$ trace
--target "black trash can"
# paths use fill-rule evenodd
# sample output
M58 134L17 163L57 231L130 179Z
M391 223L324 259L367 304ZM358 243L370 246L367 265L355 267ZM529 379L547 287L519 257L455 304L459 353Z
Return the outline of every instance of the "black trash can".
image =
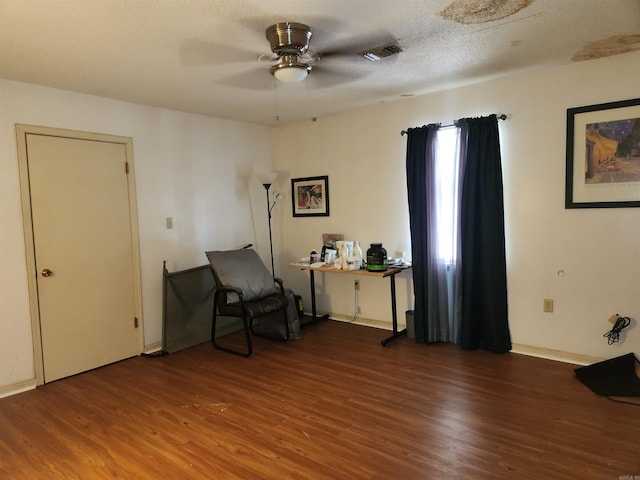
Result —
M407 310L405 316L406 314L406 325L407 337L413 339L415 339L415 335L414 314L414 310Z

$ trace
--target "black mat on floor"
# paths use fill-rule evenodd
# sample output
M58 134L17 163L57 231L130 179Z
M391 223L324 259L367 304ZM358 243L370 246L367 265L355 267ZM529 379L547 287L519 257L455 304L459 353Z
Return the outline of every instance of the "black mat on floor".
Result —
M636 365L638 361L633 353L630 353L625 355L587 366L578 368L574 370L576 376L581 382L595 393L600 395L609 396L640 396L640 380L636 372Z

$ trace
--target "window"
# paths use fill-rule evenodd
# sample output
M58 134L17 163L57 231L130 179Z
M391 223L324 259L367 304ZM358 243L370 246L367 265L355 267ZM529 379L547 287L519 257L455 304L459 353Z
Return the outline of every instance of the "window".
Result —
M458 183L457 181L459 166L457 155L458 129L453 126L439 129L437 133L435 172L436 182L436 211L438 238L438 259L446 265L452 265L456 259L457 214Z

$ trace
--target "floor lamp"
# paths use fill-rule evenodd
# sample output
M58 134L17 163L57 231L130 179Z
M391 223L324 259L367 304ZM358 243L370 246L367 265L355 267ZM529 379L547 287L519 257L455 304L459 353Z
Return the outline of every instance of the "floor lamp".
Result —
M271 186L277 177L277 172L264 172L258 175L266 191L269 233L270 250L271 260L272 276L276 277L275 276L274 261L273 253L272 232L271 222L272 216L272 211L279 196L279 194L276 194L276 198L274 199L273 203L270 203L269 191Z

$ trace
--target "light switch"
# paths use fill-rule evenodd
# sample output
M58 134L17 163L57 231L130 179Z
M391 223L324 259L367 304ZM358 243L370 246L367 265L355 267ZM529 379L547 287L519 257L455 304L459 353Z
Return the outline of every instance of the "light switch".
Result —
M173 229L173 218L171 217L166 217L166 229Z

